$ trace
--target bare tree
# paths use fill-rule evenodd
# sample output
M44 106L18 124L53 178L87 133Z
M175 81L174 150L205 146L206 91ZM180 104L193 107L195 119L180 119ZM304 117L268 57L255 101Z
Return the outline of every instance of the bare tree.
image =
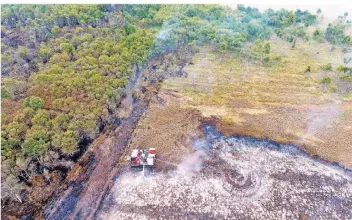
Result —
M13 175L8 175L4 182L2 182L2 198L6 198L6 197L14 199L17 199L21 204L22 202L22 200L20 194L21 190L23 190L23 188L22 184L19 183L19 179L15 176Z

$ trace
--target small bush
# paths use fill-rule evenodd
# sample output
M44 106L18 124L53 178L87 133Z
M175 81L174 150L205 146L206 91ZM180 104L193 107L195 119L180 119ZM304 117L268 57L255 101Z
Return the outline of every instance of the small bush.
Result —
M270 61L270 57L268 56L264 58L264 62L267 63Z
M322 84L325 85L329 85L332 81L333 80L329 77L324 77L321 81Z
M338 91L337 90L336 86L332 86L330 89L330 91L334 93Z
M324 40L324 36L322 31L318 29L314 32L313 37L313 39L319 42L323 42Z
M305 71L307 74L307 72L311 72L311 68L312 67L308 66Z
M337 68L337 71L347 73L351 73L352 71L352 69L349 68L340 64Z
M276 61L281 62L282 60L282 56L278 55L280 56L277 56L273 59Z
M351 74L347 74L342 76L341 75L340 80L345 81L352 82L352 75Z
M331 71L332 70L332 66L329 62L329 64L323 65L321 67L322 70L327 71Z
M340 64L339 66L338 64L337 71L342 72L344 67L344 66Z

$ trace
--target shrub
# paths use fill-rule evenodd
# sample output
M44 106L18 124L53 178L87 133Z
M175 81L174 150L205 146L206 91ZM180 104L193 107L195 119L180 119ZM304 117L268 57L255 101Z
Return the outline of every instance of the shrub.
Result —
M312 67L308 66L305 71L306 72L311 72L311 68Z
M339 66L338 64L337 71L342 72L344 67L344 66L340 64Z
M279 55L279 56L274 57L274 61L275 60L279 62L283 61L282 60L282 56Z
M322 84L327 85L331 83L332 81L333 80L329 77L324 77L321 81Z
M6 88L2 86L1 89L1 98L4 99L11 98L11 95L7 88Z
M324 40L324 36L322 31L318 29L317 28L313 35L313 39L319 42L323 42Z
M337 71L347 73L347 72L351 73L352 71L351 69L347 67L340 64L337 68Z
M331 71L332 70L332 66L329 62L329 64L323 65L321 67L322 70L327 71Z
M55 35L60 32L60 27L56 26L55 26L51 29L51 33Z
M267 63L270 61L270 57L268 56L267 55L264 59L264 62Z
M352 75L351 74L347 74L342 76L341 75L340 80L350 82L352 82Z
M330 88L330 91L334 93L338 91L337 90L336 86L334 86Z

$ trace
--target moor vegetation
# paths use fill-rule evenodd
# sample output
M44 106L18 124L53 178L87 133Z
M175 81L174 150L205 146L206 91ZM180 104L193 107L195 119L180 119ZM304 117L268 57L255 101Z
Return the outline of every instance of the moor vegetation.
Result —
M31 176L61 167L68 161L73 160L75 154L80 150L79 146L89 143L96 138L106 125L114 123L119 117L116 111L125 95L129 79L136 71L140 71L153 58L173 53L183 46L196 47L207 44L220 51L232 51L267 63L272 59L280 60L280 57L269 57L271 48L269 39L272 34L291 43L294 49L297 39L329 42L347 48L352 44L352 38L343 32L349 22L344 19L329 25L326 30L318 29L314 32L313 39L307 34L307 27L317 24L319 14L313 14L307 11L273 10L269 9L262 13L258 9L239 5L235 11L226 6L206 5L3 5L1 9L1 48L2 76L1 95L2 109L1 146L3 198L8 197L22 201L23 186L31 184ZM346 74L346 80L351 80L351 69L341 64L337 70ZM328 64L320 68L327 71L332 69ZM324 78L321 83L328 84L332 79Z

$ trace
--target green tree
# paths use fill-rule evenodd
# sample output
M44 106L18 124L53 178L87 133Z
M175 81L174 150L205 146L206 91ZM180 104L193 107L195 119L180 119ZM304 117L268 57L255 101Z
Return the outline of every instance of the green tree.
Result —
M72 130L68 130L65 132L57 132L53 137L53 139L52 144L56 147L60 148L64 153L68 154L72 153L76 149L78 142L78 133Z
M72 44L70 43L61 43L60 46L60 50L63 52L67 52L65 53L72 54L74 52L74 48Z
M292 45L293 50L296 46L296 39L294 39Z
M52 120L52 125L55 130L62 130L62 131L66 130L70 122L70 119L68 115L63 113L62 113L56 117L56 118Z
M2 65L10 64L13 60L13 56L9 51L5 51L2 55L1 53L1 59ZM6 45L1 45L1 48L4 48L5 46Z
M124 27L124 30L126 34L127 35L128 35L132 34L136 32L136 29L134 25L128 23L128 25L127 23Z
M341 23L339 23L335 25L329 24L327 29L326 32L325 36L326 40L333 44L342 44L345 38L344 32L345 26Z
M62 149L64 153L72 153L76 148L78 143L76 142L78 141L77 138L76 132L69 130L65 132L62 139L61 148Z
M35 156L39 156L44 154L47 150L49 146L49 143L47 143L42 139L37 139L29 138L31 139L26 139L24 143L21 146L23 153L28 155Z
M51 48L47 46L43 44L42 44L39 49L39 53L42 58L44 62L47 62L50 58L53 53L51 49L49 49Z
M285 25L289 25L293 24L295 20L295 16L293 12L291 11L285 18L282 23Z
M264 46L264 52L267 54L271 53L270 52L271 47L269 42L267 42Z
M249 22L246 26L246 29L250 38L255 39L262 34L264 30L262 26L253 22Z
M6 88L3 86L1 86L1 97L2 99L6 99L11 98L11 95L7 88Z
M20 140L14 139L15 138L11 138L5 139L7 138L1 138L1 144L2 156L6 157L7 159L14 160L16 157L17 151L17 147L20 146L21 143Z
M55 35L59 33L60 31L60 27L56 26L55 26L51 29L51 33Z
M50 115L48 111L44 109L39 109L41 110L38 110L36 114L33 116L32 120L32 124L34 125L38 125L46 127L48 127L50 122Z
M27 48L23 46L19 46L17 52L16 51L17 56L18 56L23 59L26 60L28 59L30 53L28 49L29 48Z
M8 124L9 125L4 126L5 133L3 135L7 134L5 135L9 138L12 138L19 141L23 139L24 139L24 137L28 128L25 123L16 121L14 121Z
M27 97L24 101L24 107L29 107L35 111L44 107L44 102L40 97L30 96L31 97Z

